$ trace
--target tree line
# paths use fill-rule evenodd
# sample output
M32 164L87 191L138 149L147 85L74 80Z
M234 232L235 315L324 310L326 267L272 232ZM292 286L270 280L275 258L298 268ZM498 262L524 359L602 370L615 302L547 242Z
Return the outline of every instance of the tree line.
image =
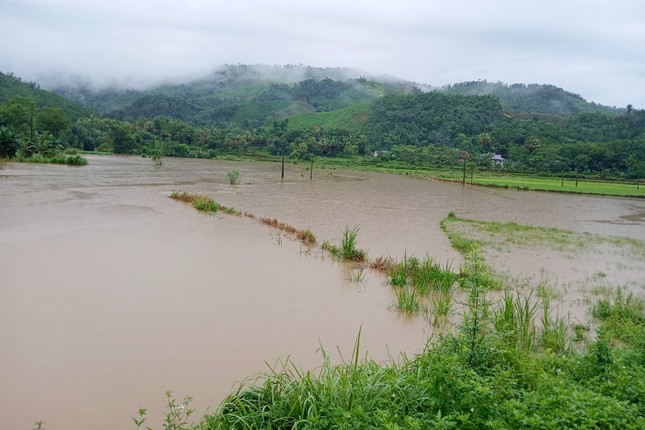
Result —
M0 157L42 155L69 148L87 151L103 151L121 154L133 154L212 158L224 154L247 154L258 151L300 159L329 156L340 157L365 156L377 162L397 161L416 166L448 167L458 165L467 153L469 160L484 168L492 168L492 154L499 154L505 159L504 169L541 173L578 172L609 178L642 178L645 174L645 111L629 107L619 114L585 112L565 117L504 111L497 97L417 91L407 95L388 94L373 102L368 119L359 131L321 126L296 129L288 128L288 119L276 119L254 127L235 124L227 127L196 125L183 120L163 115L126 120L107 116L89 115L74 118L60 107L39 107L29 97L15 97L0 105ZM330 82L288 87L293 92L306 88L308 94L331 96L345 89ZM274 91L287 90L276 85Z

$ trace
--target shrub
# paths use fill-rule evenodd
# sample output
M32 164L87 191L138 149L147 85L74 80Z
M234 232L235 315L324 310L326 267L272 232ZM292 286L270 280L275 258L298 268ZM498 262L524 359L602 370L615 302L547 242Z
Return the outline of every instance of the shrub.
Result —
M231 170L229 170L227 174L229 181L230 185L235 185L239 184L239 180L240 174L239 170L235 169Z

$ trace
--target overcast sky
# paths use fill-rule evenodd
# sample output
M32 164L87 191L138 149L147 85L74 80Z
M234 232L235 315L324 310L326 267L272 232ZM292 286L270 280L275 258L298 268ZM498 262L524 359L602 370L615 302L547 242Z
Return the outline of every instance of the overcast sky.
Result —
M83 77L102 84L115 82L135 86L170 78L196 77L212 71L222 64L295 64L358 68L374 74L386 74L435 86L480 79L510 83L549 83L579 94L587 100L611 106L645 108L645 0L320 0L4 0L0 0L0 71L44 84L53 77L60 79L70 76Z

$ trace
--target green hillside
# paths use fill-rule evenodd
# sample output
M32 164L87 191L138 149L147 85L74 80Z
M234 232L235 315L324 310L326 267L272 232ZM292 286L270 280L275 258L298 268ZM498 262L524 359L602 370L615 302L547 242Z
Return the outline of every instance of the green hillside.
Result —
M503 109L510 112L539 113L560 116L568 116L585 112L596 112L610 115L619 113L619 110L585 101L581 96L552 85L532 84L513 84L509 85L501 82L492 83L484 80L459 83L447 86L443 90L451 94L466 95L491 95L499 99Z
M55 108L59 108L68 116L73 119L89 115L90 110L80 105L53 93L41 89L37 83L31 82L26 82L10 73L6 74L0 72L0 104L4 103L17 97L21 97L29 99L33 101L37 110L41 110L46 107Z
M200 126L231 127L259 127L272 121L310 112L329 112L359 104L371 103L386 94L408 94L414 90L415 83L401 81L383 82L368 79L356 72L347 69L292 66L238 66L228 66L201 79L179 84L164 84L145 90L132 90L114 89L92 90L86 86L68 86L55 89L56 93L89 107L103 114L122 120L135 120L142 117L151 119L157 116L166 116ZM355 124L348 124L351 129Z
M362 130L367 122L371 112L371 103L358 103L347 107L327 112L316 112L296 114L289 117L289 130L320 128L328 129L344 128L350 131L358 131Z

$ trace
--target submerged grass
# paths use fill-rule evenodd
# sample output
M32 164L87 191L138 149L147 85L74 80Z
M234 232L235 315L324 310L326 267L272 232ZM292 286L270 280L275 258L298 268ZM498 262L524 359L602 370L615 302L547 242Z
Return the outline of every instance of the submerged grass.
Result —
M367 252L357 247L357 235L359 230L358 226L352 227L346 226L342 237L340 246L333 245L329 242L325 242L322 248L340 260L347 261L351 261L361 263L367 261Z
M228 215L241 216L241 213L233 208L221 205L213 200L209 197L201 194L195 194L184 192L175 191L170 194L170 198L191 205L199 211L211 214L217 213L220 210Z
M435 319L435 326L438 317L446 317L450 310L452 305L453 288L460 275L453 272L451 267L448 263L443 267L426 256L422 262L415 256L408 257L407 253L401 262L397 263L391 260L385 265L382 260L378 260L378 266L387 266L387 274L389 284L394 288L396 297L394 308L407 313L415 313L422 309L430 310L423 304L430 301Z
M452 212L441 221L441 228L451 241L452 246L463 254L467 254L474 245L490 247L502 249L510 245L525 248L531 248L537 246L548 246L561 252L578 253L583 250L588 250L595 246L611 246L624 249L634 258L645 259L645 241L624 237L610 237L589 233L580 233L562 229L518 224L514 222L506 222L482 221L458 217ZM478 239L472 239L475 235Z
M48 157L37 155L29 157L17 157L13 160L24 163L47 164L61 164L73 166L83 166L88 164L87 159L83 157L79 154L61 154Z
M309 247L317 246L317 240L315 234L309 229L298 229L288 224L279 222L276 218L260 218L261 223L284 232L298 239L300 242Z
M263 429L278 428L301 429L354 428L414 429L429 428L516 428L539 429L564 428L606 428L645 429L645 319L642 302L617 290L613 297L599 300L592 313L599 321L598 337L580 351L569 347L571 333L567 319L553 316L550 293L536 298L506 291L499 304L491 303L486 296L487 292L500 286L483 261L478 242L464 236L457 242L462 243L466 261L459 274L453 273L449 265L442 267L431 261L406 256L400 264L381 256L368 265L376 270L385 270L397 294L396 308L406 312L417 312L421 307L421 292L426 290L437 322L453 309L452 286L458 284L468 296L461 313L462 321L455 330L434 340L418 355L380 363L360 355L360 333L349 361L333 364L328 353L322 349L323 364L313 371L302 370L289 359L257 378L247 380L223 401L218 409L193 425L179 423L186 429ZM438 277L434 271L451 273L451 288L444 287L449 280L433 282ZM442 228L452 232L451 223L461 221L454 214L442 223ZM321 247L330 252L342 252L343 246L336 247L325 241ZM353 234L344 234L344 240L356 244L357 227ZM268 219L264 223L279 228L279 221ZM510 226L515 232L523 229L517 226Z
M313 371L304 371L289 360L258 378L246 381L220 405L217 411L205 417L195 428L209 429L300 428L306 429L347 428L419 429L424 428L514 428L537 429L566 428L606 428L641 429L645 424L645 382L645 323L637 319L633 327L621 333L626 340L619 345L602 338L590 343L585 352L577 353L568 349L552 350L538 344L532 321L537 317L534 302L507 295L504 308L492 318L485 314L485 298L476 293L470 301L459 330L438 339L417 356L381 363L367 358L361 359L356 346L350 361L334 365L323 349L323 364Z

